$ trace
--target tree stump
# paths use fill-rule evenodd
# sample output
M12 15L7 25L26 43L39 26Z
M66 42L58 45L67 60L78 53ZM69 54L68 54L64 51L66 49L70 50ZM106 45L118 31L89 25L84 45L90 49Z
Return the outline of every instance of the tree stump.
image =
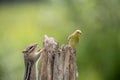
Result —
M44 49L41 53L40 57L41 57L39 62L38 69L38 80L78 80L78 76L77 76L78 74L76 62L76 50L74 49L69 45L64 45L59 48L58 42L53 38L52 37L48 37L45 35L43 43L43 49Z

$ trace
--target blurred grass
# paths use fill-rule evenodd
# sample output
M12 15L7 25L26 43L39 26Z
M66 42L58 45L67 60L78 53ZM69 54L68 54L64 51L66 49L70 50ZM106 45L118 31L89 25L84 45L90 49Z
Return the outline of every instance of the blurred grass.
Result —
M0 4L0 80L21 80L23 79L24 71L23 54L20 52L28 45L35 42L39 43L39 46L42 47L43 36L46 34L53 37L61 44L67 44L67 39L68 35L72 33L73 31L77 29L81 29L83 33L83 34L80 39L80 42L77 48L77 61L79 73L79 80L119 80L120 72L120 50L119 52L120 46L120 27L119 29L120 23L120 16L119 5L120 1L116 0L113 1L111 0L109 2L106 0L97 1L99 0L90 0L92 1L87 0L83 1L84 0L76 1L66 0L64 1L53 1L50 3L22 3Z

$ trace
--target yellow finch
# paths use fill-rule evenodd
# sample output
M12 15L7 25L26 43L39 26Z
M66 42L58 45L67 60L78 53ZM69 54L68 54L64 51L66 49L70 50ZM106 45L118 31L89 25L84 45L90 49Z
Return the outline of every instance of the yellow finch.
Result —
M82 32L80 31L82 30L76 30L75 32L71 34L68 38L69 44L72 48L76 48L76 46L77 46L79 42L79 38Z

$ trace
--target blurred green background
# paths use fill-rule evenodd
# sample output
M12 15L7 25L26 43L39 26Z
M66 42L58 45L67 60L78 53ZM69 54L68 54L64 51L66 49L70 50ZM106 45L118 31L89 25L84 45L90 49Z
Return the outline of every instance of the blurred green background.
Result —
M77 29L81 29L83 33L80 39L79 46L78 44L77 51L77 62L79 73L79 80L120 80L120 0L1 0L0 3L0 80L23 80L24 72L24 65L23 54L20 52L30 44L38 42L40 48L41 47L42 47L43 36L46 34L55 38L60 44L60 45L69 43L67 41L67 39L68 35L75 31Z

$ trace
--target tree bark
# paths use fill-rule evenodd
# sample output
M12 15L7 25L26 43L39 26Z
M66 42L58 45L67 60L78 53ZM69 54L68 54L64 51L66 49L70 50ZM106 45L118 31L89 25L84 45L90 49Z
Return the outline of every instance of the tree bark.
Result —
M41 58L39 62L40 66L39 64L38 68L39 66L38 70L39 68L38 72L39 70L38 75L38 80L78 80L77 76L77 72L76 57L76 50L71 48L69 45L63 45L60 49L58 43L59 42L55 41L51 36L50 38L46 36L44 37L43 46L44 50L41 54Z

